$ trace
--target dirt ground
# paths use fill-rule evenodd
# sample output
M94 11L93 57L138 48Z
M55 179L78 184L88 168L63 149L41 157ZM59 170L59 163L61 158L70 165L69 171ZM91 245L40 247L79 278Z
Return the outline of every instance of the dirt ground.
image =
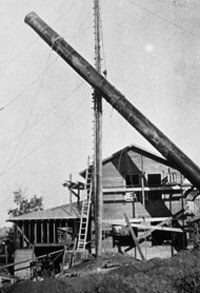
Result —
M2 290L1 292L23 293L27 292L32 293L42 293L46 292L51 293L60 293L65 292L73 293L84 292L82 293L96 292L101 293L124 292L141 293L139 292L155 293L200 292L200 251L185 251L175 255L169 259L162 259L156 258L146 261L138 261L129 255L113 254L109 253L104 255L99 259L92 258L56 277L52 277L46 278L42 281L32 282L34 281L24 281L12 287Z

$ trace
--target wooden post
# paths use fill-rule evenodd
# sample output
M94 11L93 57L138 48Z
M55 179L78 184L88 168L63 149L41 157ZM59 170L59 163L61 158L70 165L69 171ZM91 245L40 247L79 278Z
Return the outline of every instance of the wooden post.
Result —
M174 234L175 233L171 232L171 256L175 255L174 254L173 246ZM172 194L170 194L169 197L169 202L170 212L172 216L172 201L171 203L172 199Z
M59 231L59 243L61 243L61 230L60 228ZM60 219L59 226L59 228L63 227L62 226L61 222L63 221Z
M37 219L34 223L34 244L38 243L37 242Z
M130 223L127 215L126 214L125 212L124 215L124 216L130 232L134 242L138 250L142 260L145 260L145 258L139 244L137 240L137 238L133 229Z
M53 243L56 243L56 238L55 225L55 220L53 220Z
M100 93L95 89L94 92L94 104L95 126L95 151L94 174L94 194L96 203L95 204L95 239L96 255L97 257L101 256L102 252L102 213L103 209L102 188L102 98ZM94 0L94 18L95 40L95 67L98 72L101 73L101 58L100 35L100 13L99 0Z
M184 209L184 198L183 185L182 187L183 183L183 177L181 173L180 172L181 184L181 207L183 211ZM182 226L185 226L185 218L183 215L182 220Z
M47 243L51 242L50 241L50 230L49 232L50 228L50 224L48 219L47 222Z
M69 191L69 197L70 209L70 213L72 210L72 193L70 188ZM70 172L69 177L69 181L72 182L72 175Z
M22 234L22 248L24 248L24 221L22 221L21 236Z
M44 232L43 227L44 229L43 225L43 221L41 219L41 243L43 243Z
M144 177L143 162L143 158L141 153L141 181L142 195L142 203L145 208L145 199L144 184Z
M29 248L32 242L31 235L32 237L31 228L31 221L29 221L28 224L28 228L29 242Z
M6 266L8 263L8 248L6 243L5 245L5 260Z

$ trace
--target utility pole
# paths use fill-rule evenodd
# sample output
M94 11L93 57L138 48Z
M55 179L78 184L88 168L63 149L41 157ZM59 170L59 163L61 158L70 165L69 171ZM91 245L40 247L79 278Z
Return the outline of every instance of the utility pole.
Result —
M95 122L94 131L95 144L94 147L95 151L94 160L94 207L95 229L95 248L97 257L101 256L102 250L102 212L103 208L102 187L102 98L99 92L94 89L93 97L94 99L94 124ZM94 30L95 38L95 67L98 72L101 73L101 57L100 34L100 13L99 0L94 0L94 26L95 32Z

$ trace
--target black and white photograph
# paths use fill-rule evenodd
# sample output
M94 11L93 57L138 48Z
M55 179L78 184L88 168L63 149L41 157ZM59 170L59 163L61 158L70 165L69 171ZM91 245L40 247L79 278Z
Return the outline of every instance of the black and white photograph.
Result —
M107 293L123 292L140 293L200 293L200 46L200 1L196 0L9 0L0 0L0 293L86 293L90 292Z

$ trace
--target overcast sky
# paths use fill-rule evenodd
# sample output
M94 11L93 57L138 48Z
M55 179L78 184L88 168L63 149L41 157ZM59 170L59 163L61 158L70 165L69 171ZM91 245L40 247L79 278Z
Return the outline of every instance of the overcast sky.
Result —
M90 62L94 63L93 0L0 0L0 155L0 205L1 209L0 226L5 225L7 210L13 206L13 192L20 187L30 196L34 195L43 196L46 208L68 202L68 192L61 186L72 172L74 180L80 180L78 173L86 167L88 155L92 155L92 110L91 87L85 82L39 38L33 30L24 23L24 18L27 13L34 11L66 40ZM196 0L101 0L101 6L103 41L103 69L107 70L109 80L145 115L179 147L200 166L200 136L199 132L200 112L200 2ZM114 110L108 104L103 103L103 156L105 157L130 144L134 143L155 152L153 148Z

